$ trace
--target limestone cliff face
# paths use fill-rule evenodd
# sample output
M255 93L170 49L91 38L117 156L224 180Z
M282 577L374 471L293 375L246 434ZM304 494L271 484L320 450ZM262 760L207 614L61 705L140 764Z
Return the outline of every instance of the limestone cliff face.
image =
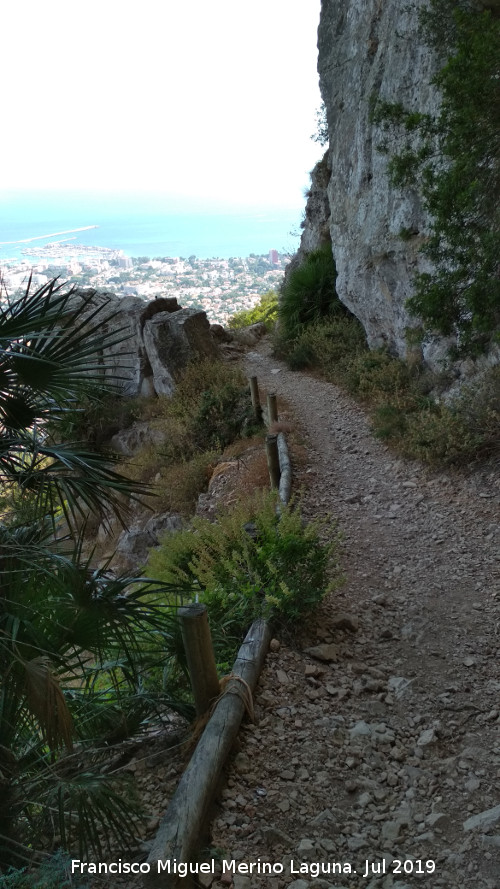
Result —
M293 269L301 265L307 255L331 243L330 228L330 206L328 194L328 187L331 173L329 165L329 152L326 152L322 160L317 163L311 173L311 183L307 195L307 200L304 219L301 226L302 232L300 246L285 269L285 280Z
M411 4L393 0L323 0L318 35L320 89L326 106L330 141L327 164L330 171L326 186L329 215L329 230L338 273L337 286L339 297L364 325L371 347L386 345L402 357L406 353L405 328L415 324L405 309L405 302L412 292L412 277L423 261L417 254L427 223L417 194L396 189L390 185L387 173L388 158L378 150L385 134L370 119L370 100L374 96L425 111L435 111L438 98L430 83L435 68L432 53L421 41L418 31L418 10L426 0L416 0ZM306 214L302 249L309 250L319 230L313 219L318 215L312 207ZM412 231L409 241L403 241L398 235L403 228ZM316 206L322 205L313 189ZM390 145L397 150L397 142Z

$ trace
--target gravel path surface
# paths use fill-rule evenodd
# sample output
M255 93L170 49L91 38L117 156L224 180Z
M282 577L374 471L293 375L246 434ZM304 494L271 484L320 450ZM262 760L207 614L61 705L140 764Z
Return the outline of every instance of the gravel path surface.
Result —
M347 582L332 598L300 651L275 642L262 675L256 700L257 724L245 726L213 824L213 845L242 866L233 877L235 889L256 887L401 889L416 885L430 887L500 889L500 733L499 700L500 564L498 516L500 480L493 468L470 475L431 473L418 464L398 459L371 435L364 412L333 385L292 372L272 358L265 342L246 356L246 372L258 375L259 385L284 400L304 432L308 461L298 474L297 482L308 478L303 511L311 516L327 512L336 517L344 536L343 556ZM230 871L219 881L204 875L203 885L228 886ZM263 873L264 862L274 866L274 873ZM252 874L244 869L256 861Z

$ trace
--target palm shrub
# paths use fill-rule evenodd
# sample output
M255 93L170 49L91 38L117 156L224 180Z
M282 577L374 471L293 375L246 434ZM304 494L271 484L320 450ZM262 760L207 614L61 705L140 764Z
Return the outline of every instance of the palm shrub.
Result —
M24 494L31 494L38 516L55 516L61 510L70 526L89 511L103 516L110 507L123 516L127 510L125 498L137 498L142 486L131 487L129 480L113 468L119 457L92 451L83 443L61 441L56 432L85 395L96 397L96 386L103 393L112 386L109 379L104 383L103 351L124 340L122 331L102 333L102 320L111 318L105 304L92 309L90 296L75 302L73 289L64 291L61 284L52 281L32 293L30 282L23 296L0 307L0 484L3 488L13 485Z
M11 869L4 875L0 877L0 889L89 889L87 881L82 882L71 874L71 861L68 856L59 850L41 863L36 870L23 868L19 869Z
M76 529L80 521L112 509L125 519L127 499L143 494L143 486L131 482L117 470L115 458L63 440L58 430L83 394L103 381L102 350L121 337L100 333L101 309L93 310L86 299L79 304L54 281L4 305L0 310L0 480L4 509L0 530L0 783L0 865L24 863L56 837L62 846L100 855L111 838L123 845L133 837L133 800L124 786L108 773L112 746L168 706L186 711L186 704L147 682L179 646L177 628L172 609L164 604L170 591L163 584L128 576L114 576L108 565L95 569L82 550L82 532Z
M110 752L117 743L140 729L152 716L168 706L185 713L189 708L181 701L145 688L148 676L162 668L170 650L176 645L176 623L172 610L165 605L166 585L126 576L115 577L106 567L94 569L73 541L55 541L50 527L35 523L28 527L0 528L0 568L3 578L1 607L0 668L2 691L0 703L0 761L4 784L0 807L0 848L3 860L20 861L29 846L38 848L52 823L65 848L77 847L82 857L90 850L101 855L111 837L126 845L133 838L134 824L131 815L132 795L126 785L107 774ZM161 605L158 600L158 586L162 594Z
M335 287L336 281L336 269L330 244L308 254L303 263L290 271L282 286L278 317L281 336L286 340L291 340L298 336L306 327L329 316L349 314L338 298Z

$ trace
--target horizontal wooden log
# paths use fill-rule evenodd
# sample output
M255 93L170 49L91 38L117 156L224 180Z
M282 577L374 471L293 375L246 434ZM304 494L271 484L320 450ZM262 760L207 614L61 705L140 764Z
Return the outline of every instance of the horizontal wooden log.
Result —
M175 794L161 823L148 858L150 872L143 875L144 886L159 889L178 889L189 886L189 877L183 878L178 875L161 870L159 863L176 861L188 863L196 859L198 845L213 797L217 789L221 771L235 741L246 707L245 697L248 703L248 688L253 693L265 659L270 639L270 633L266 620L257 620L252 625L240 649L233 668L233 675L241 678L228 680L225 692L217 704L192 757L180 781Z
M279 432L277 441L279 458L280 472L279 494L281 501L286 505L289 501L291 496L292 478L292 468L285 435Z

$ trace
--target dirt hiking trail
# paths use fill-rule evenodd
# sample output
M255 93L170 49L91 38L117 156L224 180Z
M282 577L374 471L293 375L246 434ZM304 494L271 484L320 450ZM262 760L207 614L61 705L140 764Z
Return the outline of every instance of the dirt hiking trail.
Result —
M273 357L265 340L245 358L245 373L256 376L263 391L276 392L304 433L307 461L294 479L297 487L307 478L303 504L306 517L331 512L343 533L342 558L347 581L324 606L301 651L281 640L279 650L270 651L256 697L257 721L242 728L240 749L229 768L227 783L214 821L212 842L231 860L283 864L283 873L234 875L234 889L257 887L400 889L410 886L483 889L500 889L500 630L499 473L492 468L471 474L431 473L419 464L399 459L372 436L364 412L335 386L289 370ZM316 875L319 869L335 862L343 868Z
M262 392L277 392L280 417L299 428L305 458L294 468L294 490L304 487L303 512L307 518L331 514L330 534L342 533L341 557L346 583L329 597L296 639L274 639L255 696L256 722L242 725L237 751L227 767L225 787L215 805L207 860L215 859L215 873L199 874L198 885L207 889L453 889L500 889L500 563L498 514L500 477L496 465L468 474L430 472L419 464L398 459L372 435L364 412L335 386L291 370L274 358L266 338L242 359L247 376L257 375ZM186 762L181 752L174 756L160 733L154 744L139 745L125 768L134 774L148 816L140 828L142 859L146 855ZM141 877L107 876L92 880L93 889L141 889ZM224 871L222 858L234 863Z

